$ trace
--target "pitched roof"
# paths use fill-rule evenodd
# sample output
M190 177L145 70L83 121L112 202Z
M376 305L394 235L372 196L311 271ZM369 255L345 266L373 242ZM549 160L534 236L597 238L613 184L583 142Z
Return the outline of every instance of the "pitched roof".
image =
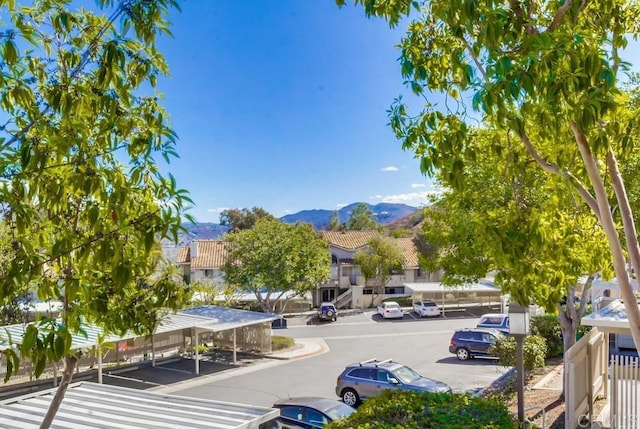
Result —
M377 231L322 231L321 233L324 239L331 245L342 248L346 250L356 250L367 245L371 239L381 236ZM403 256L403 268L410 269L412 268L417 269L419 265L418 253L412 238L397 238L391 239L397 244L401 251Z
M189 263L190 261L190 248L189 246L179 247L176 257L176 263L178 264L182 264Z
M413 240L410 236L409 238L399 238L393 239L399 247L402 253L403 257L403 269L412 268L416 269L419 268L419 263L418 252Z
M191 267L194 269L202 269L219 268L223 266L226 260L227 255L227 251L225 242L221 240L199 240L195 242L197 247L197 252L195 257L191 258Z
M222 267L226 259L227 255L226 245L224 241L220 240L196 240L191 243L195 243L196 247L195 257L192 257L191 247L187 246L181 247L178 251L176 258L176 264L190 264L193 269L214 269Z
M376 231L370 230L366 231L321 231L322 237L331 245L342 248L346 250L355 250L367 245L370 240L381 235Z

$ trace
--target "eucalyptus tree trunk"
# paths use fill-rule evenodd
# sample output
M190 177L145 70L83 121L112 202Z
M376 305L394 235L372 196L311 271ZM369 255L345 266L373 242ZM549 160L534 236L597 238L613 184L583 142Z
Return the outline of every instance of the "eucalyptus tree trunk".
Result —
M571 126L587 172L593 188L597 205L596 212L607 238L613 259L614 270L626 311L631 332L636 347L640 347L640 309L637 303L637 299L634 293L623 250L623 243L616 227L611 208L609 204L608 195L598 167L597 160L592 153L585 136L574 122ZM624 236L632 267L636 273L640 273L640 254L637 237L629 202L615 156L610 150L607 155L607 166L618 203L624 228Z

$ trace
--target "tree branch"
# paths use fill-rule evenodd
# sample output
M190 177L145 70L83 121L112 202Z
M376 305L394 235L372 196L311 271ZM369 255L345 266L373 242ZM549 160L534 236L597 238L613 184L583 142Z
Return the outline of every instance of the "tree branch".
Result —
M572 0L565 0L565 3L559 8L554 17L551 23L547 29L548 32L552 32L556 30L564 16L571 6L572 4Z
M81 61L74 69L71 73L70 79L73 79L79 76L79 75L88 63L91 56L101 44L100 40L107 30L126 9L129 5L130 1L120 2L116 9L108 19L106 24L101 27L85 51L83 52ZM35 126L36 122L37 121L33 120L0 146L0 149L9 147L14 143L21 139ZM49 104L40 114L40 116L44 116L51 110L51 106Z
M574 186L578 192L600 220L600 216L597 201L579 180L571 173L565 170L561 170L557 164L550 163L542 157L528 137L528 135L524 131L520 137L526 149L538 165L540 165L543 170L555 175L568 179Z

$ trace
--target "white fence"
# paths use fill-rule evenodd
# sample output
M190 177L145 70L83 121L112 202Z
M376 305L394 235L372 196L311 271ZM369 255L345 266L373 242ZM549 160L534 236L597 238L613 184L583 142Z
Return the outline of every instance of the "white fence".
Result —
M611 389L609 423L611 429L621 429L636 428L640 427L640 360L638 357L614 355L610 361Z

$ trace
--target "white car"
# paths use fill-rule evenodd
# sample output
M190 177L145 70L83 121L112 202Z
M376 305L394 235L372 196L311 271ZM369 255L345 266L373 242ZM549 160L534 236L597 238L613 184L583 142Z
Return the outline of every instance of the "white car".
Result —
M421 317L436 317L440 316L440 310L437 304L432 300L426 299L413 303L413 308L416 313Z
M376 308L378 308L378 312L384 319L393 318L403 318L404 315L402 309L398 303L392 301L382 302L382 304Z

